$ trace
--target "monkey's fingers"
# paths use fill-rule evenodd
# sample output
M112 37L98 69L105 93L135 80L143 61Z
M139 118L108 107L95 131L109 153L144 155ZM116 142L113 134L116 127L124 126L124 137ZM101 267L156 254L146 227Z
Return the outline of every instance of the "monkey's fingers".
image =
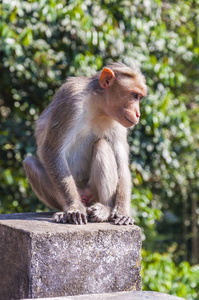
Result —
M122 216L117 218L116 218L114 222L115 225L122 225L127 221L128 217Z
M76 212L76 217L79 225L82 225L82 223L86 224L87 222L87 218L85 214L78 212L77 214Z
M82 221L81 214L82 213L78 212L76 214L76 219L79 225L82 225Z
M93 206L88 208L87 207L88 221L91 222L99 222L101 221L97 213L96 212L95 206Z
M79 224L77 220L77 215L79 214L75 212L74 211L71 215L72 220L74 224L78 225ZM81 224L80 223L80 225L81 225Z
M87 221L87 216L84 214L82 214L82 219L84 224L87 224L88 220Z
M117 218L116 218L114 222L115 225L132 225L134 223L134 219L131 217L122 216Z
M128 224L125 225L133 225L135 221L133 217L129 217Z
M118 210L117 207L113 209L110 215L110 219L114 221L119 218L123 217L125 215L123 215L119 213L118 214Z
M127 217L126 221L122 224L125 225L133 225L135 221L134 218L130 217Z
M89 214L88 217L89 222L100 222L100 218L99 220L98 216L95 215L93 211L92 213Z
M83 223L86 224L87 222L87 218L85 214L80 212L72 212L68 213L69 224L70 223L78 225L82 225Z
M88 217L88 221L91 222L99 222L100 220L96 214L94 213L96 212L91 209L89 207L87 210Z
M63 212L56 212L53 216L55 222L58 223L67 223L68 219L67 218L67 213Z

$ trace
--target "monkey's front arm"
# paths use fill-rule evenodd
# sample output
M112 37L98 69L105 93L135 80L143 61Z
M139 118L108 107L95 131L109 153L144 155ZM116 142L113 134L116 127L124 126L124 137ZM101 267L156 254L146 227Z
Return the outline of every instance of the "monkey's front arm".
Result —
M86 210L85 206L82 204L80 195L79 194L74 180L63 158L60 154L53 153L52 149L49 148L44 150L45 156L43 159L44 166L52 184L52 188L57 190L55 202L56 200L61 208L62 208L62 212L55 215L55 221L60 222L66 222L78 224L87 223L87 219Z
M118 182L116 194L115 203L112 211L110 217L110 219L114 221L114 223L120 225L124 225L133 224L134 220L130 215L131 190L132 188L131 178L131 174L129 168L128 155L128 151L118 144L117 147L116 153L116 157L118 168Z

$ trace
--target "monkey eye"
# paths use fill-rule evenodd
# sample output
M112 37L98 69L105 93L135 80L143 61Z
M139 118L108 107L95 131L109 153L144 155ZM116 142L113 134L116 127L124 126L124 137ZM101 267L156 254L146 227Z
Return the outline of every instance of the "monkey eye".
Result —
M133 98L138 99L139 99L139 94L137 93L132 93Z

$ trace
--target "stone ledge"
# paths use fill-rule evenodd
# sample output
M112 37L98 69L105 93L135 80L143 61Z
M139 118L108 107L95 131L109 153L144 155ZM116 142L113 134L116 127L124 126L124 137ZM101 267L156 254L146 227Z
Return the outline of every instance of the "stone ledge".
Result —
M26 213L21 214L0 215L0 299L9 299L68 296L73 295L101 293L108 293L129 290L133 290L137 291L141 290L140 262L141 260L141 232L140 228L134 225L126 226L117 226L110 223L90 223L86 225L57 224L52 221L52 213Z
M144 291L142 292L138 291L136 292L120 292L114 293L98 294L86 295L72 296L66 297L46 298L41 298L38 300L185 300L182 298L158 292ZM27 300L29 299L25 299L23 300Z

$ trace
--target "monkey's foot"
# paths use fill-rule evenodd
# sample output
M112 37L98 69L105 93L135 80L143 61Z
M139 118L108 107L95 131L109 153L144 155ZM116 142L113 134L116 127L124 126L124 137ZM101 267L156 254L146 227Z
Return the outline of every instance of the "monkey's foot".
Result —
M114 222L115 225L133 225L135 221L133 217L122 215L123 214L118 214L118 213L116 209L114 209L111 214L110 216L110 220Z
M54 214L54 218L55 222L60 223L67 223L79 225L86 224L87 222L87 218L86 214L83 213L79 211L70 211L66 212L58 212Z
M91 222L103 222L108 221L110 214L110 208L100 203L95 203L95 204L87 208L88 220Z

